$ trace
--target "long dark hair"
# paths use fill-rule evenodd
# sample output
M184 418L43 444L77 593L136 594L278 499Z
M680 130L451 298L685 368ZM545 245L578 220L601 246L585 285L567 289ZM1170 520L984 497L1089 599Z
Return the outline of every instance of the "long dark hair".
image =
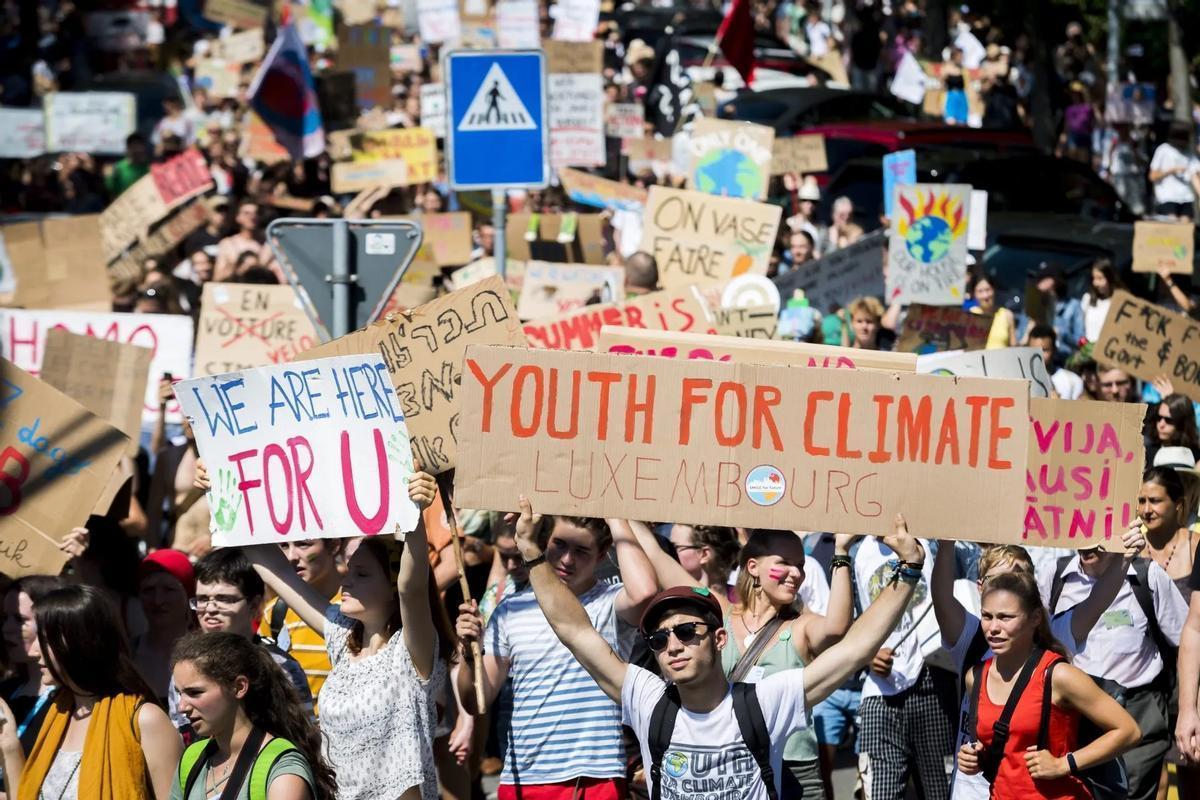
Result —
M64 583L63 579L57 576L45 575L32 575L23 577L13 582L8 589L8 593L24 593L29 597L33 608L36 610L37 605L50 592L62 587ZM13 665L16 673L24 680L30 677L28 661Z
M1172 393L1163 398L1159 404L1167 406L1176 430L1174 438L1164 444L1187 447L1195 453L1200 448L1200 433L1197 428L1194 406L1189 398L1179 393Z
M321 755L321 732L301 709L299 697L287 677L264 648L239 635L225 632L207 633L197 632L188 633L178 641L172 653L172 667L186 661L205 676L227 689L232 689L238 676L244 676L250 686L240 702L246 715L254 726L275 737L289 740L302 753L311 767L316 785L316 800L333 800L336 796L335 772Z
M100 589L86 585L69 585L48 592L34 606L38 641L50 674L65 691L71 691L72 685L88 695L111 696L122 693L142 696L147 702L156 702L154 693L135 666L129 644L113 603Z
M437 584L431 569L427 582L428 601L438 639L438 656L449 664L454 660L457 640L452 629L443 603L438 593ZM381 537L368 537L363 539L358 550L368 552L378 564L385 577L390 581L392 576L391 555L388 550L389 544ZM393 591L390 596L391 610L386 624L385 635L389 637L402 629L403 624L398 596ZM362 622L355 620L346 643L350 651L355 654L359 653L363 646L364 628ZM396 589L393 582L392 589Z
M1048 613L1043 605L1036 580L1032 574L1024 571L1015 571L994 575L984 582L981 593L981 602L985 602L989 594L998 591L1006 591L1017 597L1025 614L1037 618L1034 635L1034 645L1066 657L1070 657L1064 646L1056 640L1051 632Z

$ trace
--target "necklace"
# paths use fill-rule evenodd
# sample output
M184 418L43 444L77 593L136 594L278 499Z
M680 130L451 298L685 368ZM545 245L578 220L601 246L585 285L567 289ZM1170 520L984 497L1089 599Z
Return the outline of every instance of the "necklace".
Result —
M758 633L768 624L774 619L777 614L773 613L755 629L751 630L746 620L748 615L744 613L742 616L742 622L747 631L747 635L743 639L743 648L749 648L754 641Z

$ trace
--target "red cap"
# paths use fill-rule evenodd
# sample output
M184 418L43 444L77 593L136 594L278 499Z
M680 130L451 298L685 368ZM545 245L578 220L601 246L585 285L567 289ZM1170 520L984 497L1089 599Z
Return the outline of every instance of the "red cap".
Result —
M653 626L669 611L676 608L684 607L703 613L711 613L720 621L724 615L718 600L708 588L688 586L676 586L662 591L652 598L643 613L639 622L639 628L643 635L649 635Z
M139 579L160 571L165 572L176 578L185 590L189 598L195 595L195 577L193 567L187 555L181 551L172 549L161 549L148 554L139 565Z

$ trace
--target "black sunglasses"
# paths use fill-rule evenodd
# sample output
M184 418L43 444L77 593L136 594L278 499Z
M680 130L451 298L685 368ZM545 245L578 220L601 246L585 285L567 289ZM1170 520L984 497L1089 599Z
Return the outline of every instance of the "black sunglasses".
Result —
M671 633L683 644L689 644L705 635L708 631L697 631L698 627L707 627L707 623L697 622L680 623L672 627L658 630L644 637L649 648L655 652L661 652L667 647Z

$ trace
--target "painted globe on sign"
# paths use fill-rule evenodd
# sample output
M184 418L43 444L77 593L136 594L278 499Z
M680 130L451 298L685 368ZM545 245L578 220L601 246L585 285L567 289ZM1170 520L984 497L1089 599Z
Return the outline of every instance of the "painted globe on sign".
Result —
M925 216L916 220L909 229L905 238L906 249L913 258L923 263L932 263L946 257L952 244L952 236L949 224L939 217Z
M705 155L696 166L696 188L705 193L745 198L755 196L762 185L762 174L760 168L744 154L735 150L715 150Z

